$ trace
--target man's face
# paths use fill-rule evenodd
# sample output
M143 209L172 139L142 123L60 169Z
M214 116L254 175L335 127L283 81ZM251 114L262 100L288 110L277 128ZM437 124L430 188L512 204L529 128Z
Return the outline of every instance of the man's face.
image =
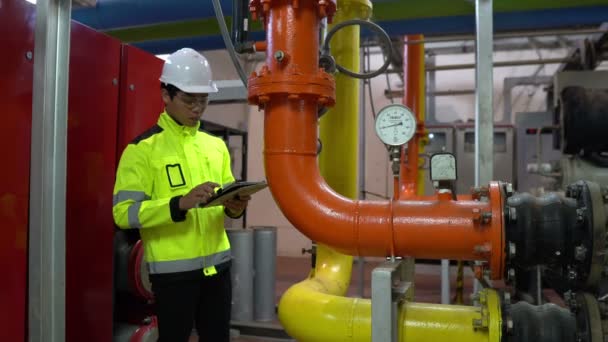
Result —
M181 124L185 126L196 126L198 122L201 118L208 104L208 94L204 93L200 94L192 94L178 91L172 100L166 89L162 89L162 96L167 112L176 120Z

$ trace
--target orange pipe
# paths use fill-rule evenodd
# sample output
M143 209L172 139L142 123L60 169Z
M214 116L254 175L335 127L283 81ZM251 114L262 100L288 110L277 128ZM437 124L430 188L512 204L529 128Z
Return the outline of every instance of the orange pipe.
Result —
M266 51L267 47L267 45L265 41L256 41L258 42L254 42L254 50L257 52L262 52Z
M349 199L334 192L320 175L317 160L317 111L319 103L332 105L334 96L333 79L318 69L318 29L321 16L335 12L335 3L327 0L299 1L297 8L292 7L292 0L252 0L250 4L254 10L263 12L267 28L267 65L259 74L253 73L249 80L249 101L265 109L265 170L271 192L282 211L292 224L310 239L330 246L343 254L374 256L407 256L430 259L488 260L492 279L501 278L503 263L503 196L501 187L493 182L484 195L490 201L468 200L453 201L450 194L439 194L430 200L388 201L362 201ZM283 50L285 57L279 63L275 56L277 50Z
M401 152L400 183L399 187L400 193L398 198L402 199L413 198L417 195L422 195L417 193L417 187L419 163L419 145L420 141L424 136L424 119L422 114L423 106L421 102L423 98L420 94L424 94L426 89L421 89L423 73L420 72L424 65L424 44L407 44L407 40L416 41L423 40L423 35L410 35L405 38L406 44L404 50L404 67L403 65L405 83L404 90L403 104L412 110L417 119L417 127L416 132L413 137L408 143L406 148L402 147Z

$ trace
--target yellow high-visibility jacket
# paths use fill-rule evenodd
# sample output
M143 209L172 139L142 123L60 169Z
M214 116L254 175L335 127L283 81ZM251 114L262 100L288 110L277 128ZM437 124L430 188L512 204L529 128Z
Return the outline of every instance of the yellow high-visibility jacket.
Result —
M183 211L179 209L179 199L197 185L210 181L221 185L234 181L230 166L230 156L224 141L201 131L196 127L182 126L163 111L156 125L132 141L125 149L121 157L117 171L113 200L113 215L115 223L122 229L139 228L145 252L144 256L151 274L182 272L202 269L206 276L216 273L215 266L227 262L231 259L230 246L224 227L224 207L198 208Z

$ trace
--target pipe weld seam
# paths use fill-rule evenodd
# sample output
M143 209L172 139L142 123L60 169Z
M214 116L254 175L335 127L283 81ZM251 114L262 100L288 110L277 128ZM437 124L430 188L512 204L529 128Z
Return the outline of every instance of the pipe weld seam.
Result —
M282 150L265 150L264 153L266 155L293 155L312 156L317 156L317 151L315 150L306 151L302 151L291 149L286 149Z
M360 205L361 201L356 199L355 204L355 211L354 215L355 215L353 223L354 225L353 230L357 255L361 256L360 243L359 230L361 214L360 216Z
M390 234L390 244L391 256L396 256L395 246L394 225L394 200L390 200L392 201L389 201L389 210L390 210L389 214L390 226L389 224Z

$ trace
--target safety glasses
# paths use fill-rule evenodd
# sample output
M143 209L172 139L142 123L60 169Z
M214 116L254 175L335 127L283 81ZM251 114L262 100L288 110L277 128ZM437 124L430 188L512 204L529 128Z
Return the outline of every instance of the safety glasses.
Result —
M182 92L179 92L176 96L185 106L191 109L197 106L200 107L204 107L207 105L208 101L208 94L190 94Z

